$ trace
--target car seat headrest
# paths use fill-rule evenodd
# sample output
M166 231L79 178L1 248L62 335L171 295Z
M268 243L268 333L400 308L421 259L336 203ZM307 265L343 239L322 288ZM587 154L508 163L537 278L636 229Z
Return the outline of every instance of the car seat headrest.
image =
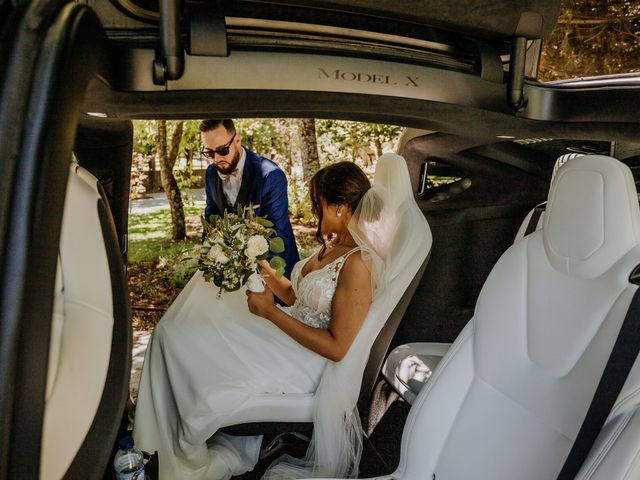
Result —
M557 271L579 278L595 278L603 273L640 241L640 212L634 180L629 168L614 158L598 155L590 155L568 160L558 172L551 186L543 229L544 247L550 263Z
M569 160L579 157L586 156L581 153L567 153L569 154L564 154L558 157L553 167L551 180L550 183L550 187L554 183L556 175L561 167Z

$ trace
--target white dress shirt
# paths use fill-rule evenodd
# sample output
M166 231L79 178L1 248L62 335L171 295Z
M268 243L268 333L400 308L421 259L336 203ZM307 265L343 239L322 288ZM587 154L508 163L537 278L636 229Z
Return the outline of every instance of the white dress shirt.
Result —
M231 174L224 174L218 173L222 181L223 191L229 205L233 206L235 204L240 188L242 181L242 176L246 155L245 147L241 147L242 151L237 167Z

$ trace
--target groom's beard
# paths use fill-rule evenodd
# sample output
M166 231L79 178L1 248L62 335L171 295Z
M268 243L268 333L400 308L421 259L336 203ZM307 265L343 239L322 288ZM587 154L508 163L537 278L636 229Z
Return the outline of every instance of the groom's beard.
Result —
M216 168L219 173L226 175L233 173L237 166L239 162L240 156L240 152L236 151L233 159L229 162L223 161L219 161L215 163Z

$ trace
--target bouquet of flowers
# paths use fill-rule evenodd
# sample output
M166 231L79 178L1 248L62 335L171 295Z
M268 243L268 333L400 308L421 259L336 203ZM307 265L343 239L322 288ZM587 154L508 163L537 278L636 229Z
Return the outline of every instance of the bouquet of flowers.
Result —
M236 213L229 213L225 211L224 216L211 215L209 219L202 217L205 235L203 244L199 248L198 269L202 271L206 281L212 282L219 288L218 299L224 290L228 292L239 290L248 281L250 276L256 272L256 261L266 259L270 253L274 254L284 252L284 241L277 236L272 222L265 217L256 215L254 210L258 207L250 205L246 207L239 206ZM284 272L285 262L280 256L272 256L269 263L279 278Z

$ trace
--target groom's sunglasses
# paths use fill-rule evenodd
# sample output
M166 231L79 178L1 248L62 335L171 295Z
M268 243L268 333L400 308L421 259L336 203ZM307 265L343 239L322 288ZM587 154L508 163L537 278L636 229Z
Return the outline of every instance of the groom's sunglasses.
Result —
M230 141L226 144L215 149L207 149L203 148L201 151L202 155L211 159L215 159L215 155L223 157L229 154L230 148L233 141L235 139L236 133L234 133Z

